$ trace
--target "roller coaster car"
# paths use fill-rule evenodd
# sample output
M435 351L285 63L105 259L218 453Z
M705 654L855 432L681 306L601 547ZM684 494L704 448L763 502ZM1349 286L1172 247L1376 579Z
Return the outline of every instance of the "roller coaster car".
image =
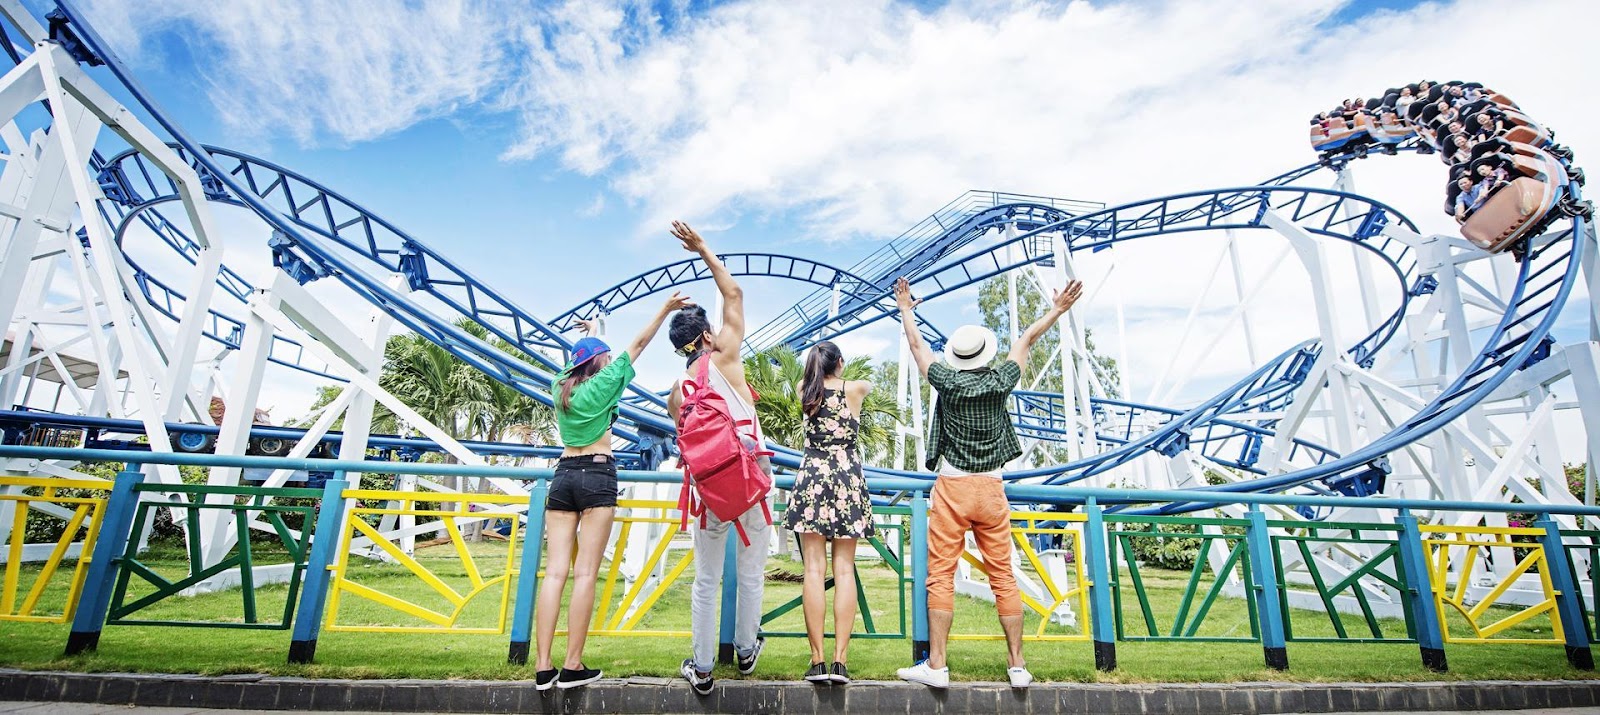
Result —
M1490 253L1498 253L1517 244L1522 238L1539 234L1555 217L1553 213L1565 194L1566 175L1560 163L1552 157L1534 158L1519 153L1513 156L1513 180L1491 193L1467 219L1461 228L1462 237Z
M1328 120L1329 127L1326 132L1319 126L1313 125L1310 130L1309 135L1312 146L1317 152L1330 152L1368 140L1375 125L1370 116L1358 115L1353 127L1341 117L1335 117Z
M1530 123L1524 124L1519 124L1508 116L1508 123L1513 125L1502 138L1510 142L1541 147L1550 143L1551 137L1547 131L1535 124Z
M1404 124L1394 112L1388 111L1382 113L1370 133L1373 139L1382 144L1399 144L1414 135L1415 131L1411 126Z
M1517 104L1504 95L1497 93L1491 93L1487 95L1486 99L1491 102L1502 107L1515 110L1520 110Z

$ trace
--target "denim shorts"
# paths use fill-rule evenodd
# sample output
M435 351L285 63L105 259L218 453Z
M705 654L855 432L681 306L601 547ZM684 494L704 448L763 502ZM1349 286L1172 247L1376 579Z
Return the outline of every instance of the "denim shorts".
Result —
M562 458L558 461L545 508L559 511L580 512L599 507L616 507L618 497L618 481L615 463L611 455L586 455Z

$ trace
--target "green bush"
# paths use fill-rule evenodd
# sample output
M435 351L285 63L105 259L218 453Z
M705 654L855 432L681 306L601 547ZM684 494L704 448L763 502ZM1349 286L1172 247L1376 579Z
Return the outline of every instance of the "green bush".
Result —
M1192 568L1199 553L1200 539L1196 538L1147 536L1130 538L1135 558L1145 565L1169 569L1185 570ZM1186 524L1122 524L1122 531L1148 533L1158 530L1168 532L1191 534L1198 533L1196 527Z

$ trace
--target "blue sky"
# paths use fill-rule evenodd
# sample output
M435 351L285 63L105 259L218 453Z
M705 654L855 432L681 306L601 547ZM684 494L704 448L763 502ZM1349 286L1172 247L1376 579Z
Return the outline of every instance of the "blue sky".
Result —
M1478 0L1437 3L1278 0L1274 2L818 2L489 3L472 0L338 3L84 0L90 17L193 137L286 164L373 209L540 315L549 316L630 275L685 256L665 233L666 220L680 217L701 226L719 249L800 253L846 266L968 189L987 189L1116 203L1196 188L1250 184L1313 159L1302 134L1306 116L1347 96L1368 94L1423 76L1472 76L1507 91L1575 146L1597 146L1587 97L1574 96L1565 80L1483 62L1477 39L1495 32L1502 3ZM1199 239L1094 258L1087 270L1107 283L1085 318L1104 336L1111 335L1113 298L1126 308L1125 352L1136 373L1151 374L1173 360L1173 322L1204 289L1194 267L1216 255L1215 240ZM1452 228L1437 208L1441 169L1412 157L1360 166L1358 189L1406 210L1426 231ZM1272 277L1259 329L1274 347L1306 338L1303 288L1289 275ZM1540 0L1518 10L1534 26L1595 15L1592 3ZM750 323L758 325L806 291L769 281L758 284ZM1239 349L1203 356L1197 385L1230 379L1247 366ZM1594 74L1593 51L1562 42L1547 49L1551 65ZM972 319L969 294L929 307L946 325ZM886 357L893 331L882 328L859 335L848 348ZM617 315L613 337L630 335L644 310ZM1220 321L1229 306L1213 297L1200 319ZM1263 249L1245 262L1260 269L1271 255ZM708 284L690 291L709 300Z

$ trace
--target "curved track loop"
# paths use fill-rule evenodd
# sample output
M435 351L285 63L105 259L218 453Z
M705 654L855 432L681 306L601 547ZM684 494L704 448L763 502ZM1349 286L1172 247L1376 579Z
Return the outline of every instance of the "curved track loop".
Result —
M331 275L406 325L487 373L546 403L553 365L536 347L569 347L559 334L398 229L315 183L259 159L195 144L162 112L69 3L61 3L82 39L189 155L203 177L212 177L287 238L278 247L280 261L299 261L319 275ZM1383 258L1401 282L1401 304L1388 320L1348 350L1354 362L1363 363L1393 335L1404 313L1416 267L1409 248L1380 234L1390 217L1406 220L1387 206L1351 194L1282 186L1316 170L1314 164L1274 178L1268 186L1200 192L1141 202L1047 224L1001 245L1032 239L1045 231L1065 231L1072 251L1145 236L1220 228L1260 228L1265 211L1274 210L1311 233L1352 241ZM1485 398L1534 356L1576 281L1585 223L1575 218L1572 229L1536 243L1522 264L1507 311L1478 354L1451 385L1390 433L1339 458L1308 444L1319 456L1317 464L1280 475L1204 489L1228 491L1279 490L1366 467L1367 463L1431 433ZM1070 465L1006 474L1007 479L1046 477L1061 483L1203 423L1215 423L1197 442L1216 446L1267 434L1267 429L1225 420L1227 412L1286 399L1306 375L1298 367L1321 347L1308 342L1280 356L1225 392L1123 447ZM528 352L539 366L511 357L448 324L365 273L334 246L370 264L407 275L413 290L422 290ZM924 297L933 297L1014 268L1043 261L1042 251L1031 251L1023 261L1004 261L992 247L918 276ZM810 317L789 335L808 343L885 318L883 300L863 295L835 317ZM658 433L653 437L619 432L661 453L672 425L630 401L624 407L625 417ZM957 240L930 249L926 267L951 254L961 243ZM640 390L637 398L656 406L660 396ZM793 466L796 454L786 449L777 461ZM874 473L906 475L889 469Z
M188 297L143 268L128 253L125 243L129 230L142 224L192 266L201 248L155 208L164 202L148 202L135 208L109 200L99 201L99 209L109 225L113 226L116 243L124 247L122 257L132 271L134 280L148 305L167 319L178 322L182 308L187 302ZM314 357L296 340L275 333L269 352L268 361L293 369L339 382L346 379L331 372L332 368ZM242 346L245 324L239 319L213 308L209 310L203 335L226 349L237 350ZM225 293L243 305L254 286L230 269L223 265L218 272L217 283ZM96 161L92 167L98 170L104 163ZM114 190L116 186L102 184L102 188Z
M564 312L547 323L558 332L577 328L577 320L609 314L637 300L680 285L710 279L711 275L703 260L696 258L668 264L629 278ZM845 270L805 258L767 253L731 253L718 256L732 275L783 278L809 283L840 291L841 304L858 299L871 286L867 281ZM944 339L941 332L919 317L919 325L924 336L930 341Z
M1004 205L1036 207L1030 210L1041 212L1041 218L1053 220L1104 208L1102 204L1029 195L987 191L968 191L852 266L850 272L866 278L866 282L886 291L893 280L906 271L905 265L916 256L942 256L956 250L977 237L976 233L958 231L974 216ZM830 291L814 291L790 309L748 334L746 342L751 349L760 350L782 342L802 326L830 312L832 304ZM1019 223L1023 230L1032 227Z
M209 199L251 208L287 239L275 251L275 261L299 261L319 276L332 276L407 326L481 370L545 404L550 404L549 386L561 366L541 349L571 347L565 338L387 222L315 182L269 162L225 149L204 146L199 154L168 126L178 140L172 146L208 183L215 179L217 190L207 192ZM109 159L100 175L101 183L120 187L113 195L124 206L134 208L175 200L177 188L162 173L150 171L140 154L128 150ZM405 275L410 289L426 293L459 314L484 325L492 334L522 350L527 359L513 357L442 320L401 292L390 288L362 268L375 265L386 272ZM665 403L659 396L637 388L635 394L654 409L625 405L625 418L657 434L644 441L659 446L671 427L659 409ZM638 432L623 427L617 435L643 447Z
M798 323L780 342L794 350L800 350L816 342L814 335L826 326L842 324L852 326L856 316L888 295L895 280L901 276L916 276L992 229L1011 227L1024 231L1066 219L1073 215L1051 205L1031 203L1004 203L962 217L956 225L904 257L894 266L877 274L868 282L857 283L848 300L841 300L836 315L831 312L806 313L801 307L804 303L796 304L793 315ZM944 335L933 335L928 341L934 350L942 350L945 341ZM784 322L768 323L776 329Z
M1286 186L1258 186L1194 192L1135 202L1049 224L952 261L913 280L913 289L926 301L1004 273L1053 258L1045 242L1038 238L1042 233L1063 232L1069 251L1091 250L1124 241L1165 234L1222 229L1267 229L1264 216L1269 209L1306 232L1355 243L1372 252L1389 267L1401 284L1401 302L1382 324L1349 350L1360 362L1380 348L1395 332L1405 311L1416 263L1412 248L1380 233L1392 219L1414 232L1415 225L1388 205L1361 196L1326 189ZM827 339L895 314L891 297L886 293L875 302L858 307L857 314L848 316L842 309L837 318L821 325L811 341ZM1020 257L1014 257L1012 247L1021 248Z

